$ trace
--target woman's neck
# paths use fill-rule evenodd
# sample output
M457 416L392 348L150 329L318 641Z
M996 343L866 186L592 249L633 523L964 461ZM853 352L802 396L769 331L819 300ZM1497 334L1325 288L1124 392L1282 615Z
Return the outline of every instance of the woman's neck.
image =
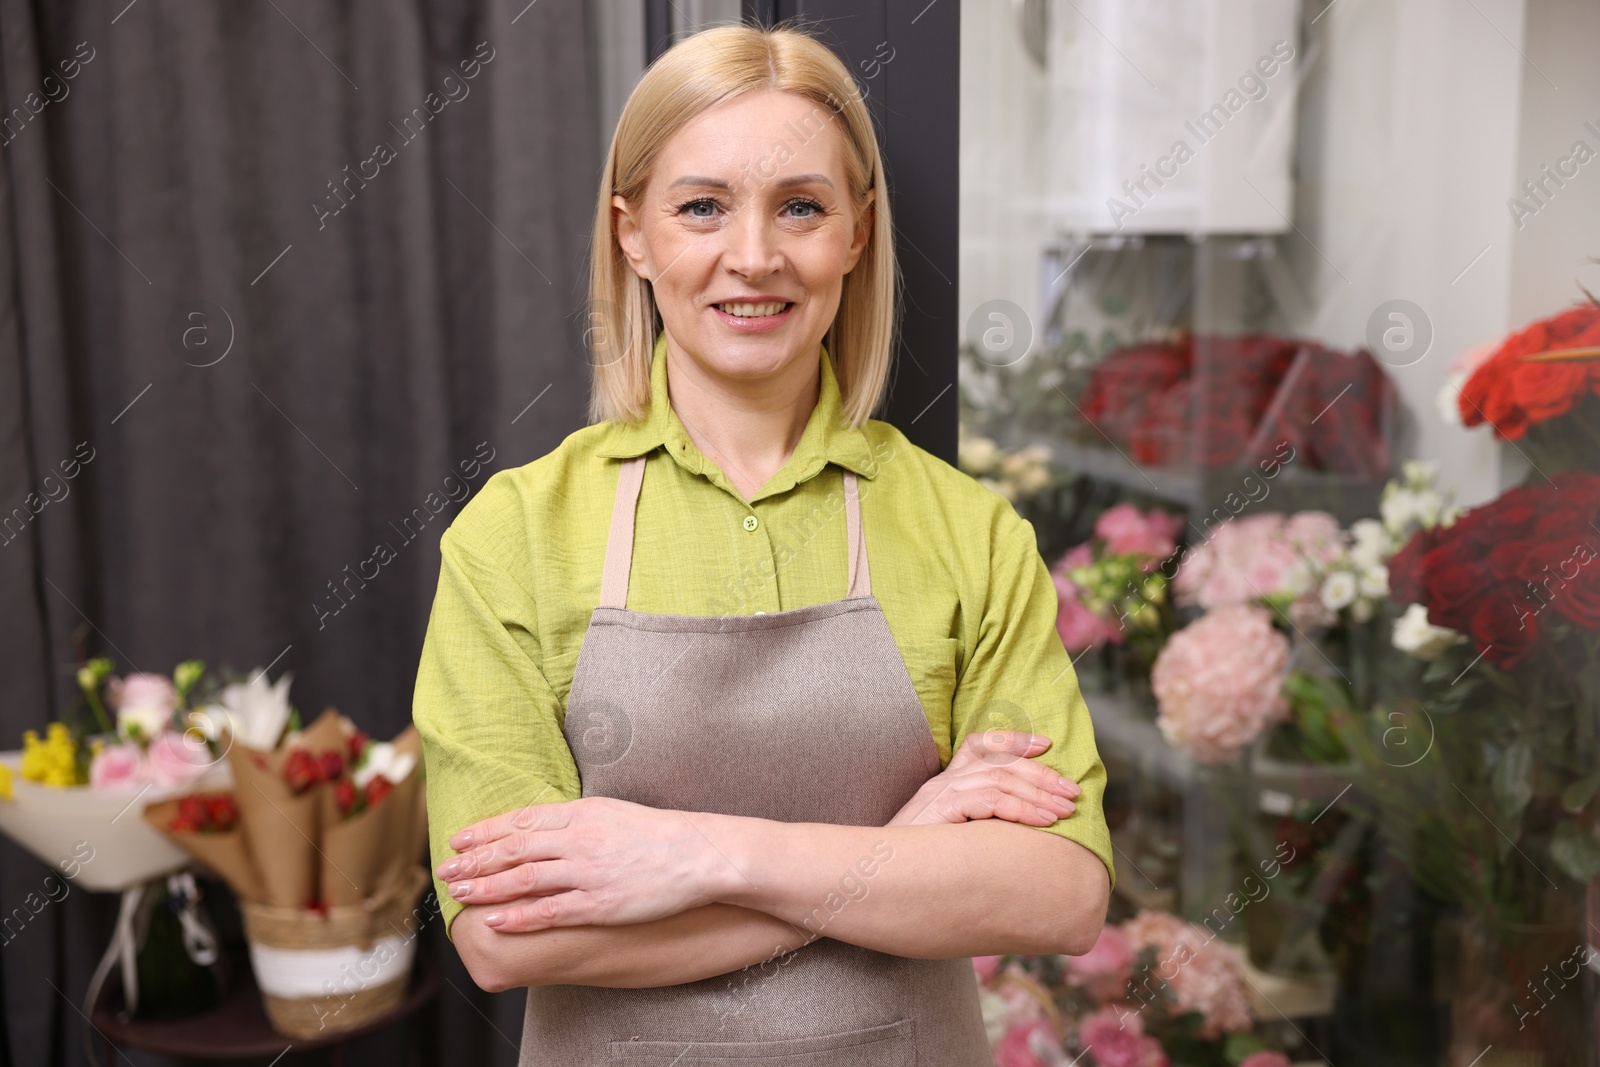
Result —
M799 441L820 395L820 348L815 359L796 359L774 377L757 382L734 382L705 372L692 358L675 356L669 343L666 355L670 403L691 440L707 458L716 463L747 501L788 461Z

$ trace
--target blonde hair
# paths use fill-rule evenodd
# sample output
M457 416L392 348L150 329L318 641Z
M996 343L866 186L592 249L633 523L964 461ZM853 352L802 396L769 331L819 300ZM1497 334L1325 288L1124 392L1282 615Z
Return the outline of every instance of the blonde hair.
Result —
M649 282L634 273L617 243L611 198L618 193L631 205L640 203L659 152L671 136L702 112L744 94L761 90L791 93L813 100L839 121L846 140L845 169L856 211L863 211L873 189L871 231L854 269L845 276L838 310L824 341L840 388L844 420L854 428L866 421L880 404L887 389L899 282L884 170L871 119L849 70L825 45L797 29L728 25L703 31L673 46L644 72L621 112L601 176L593 231L586 340L594 362L590 418L632 422L643 416L650 403L650 366L660 321Z

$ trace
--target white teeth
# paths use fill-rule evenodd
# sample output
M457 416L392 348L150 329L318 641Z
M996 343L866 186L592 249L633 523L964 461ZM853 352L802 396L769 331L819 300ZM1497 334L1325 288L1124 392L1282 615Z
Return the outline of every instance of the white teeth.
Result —
M737 317L765 317L781 313L789 305L785 302L768 302L759 304L749 303L724 303L715 305L725 313Z

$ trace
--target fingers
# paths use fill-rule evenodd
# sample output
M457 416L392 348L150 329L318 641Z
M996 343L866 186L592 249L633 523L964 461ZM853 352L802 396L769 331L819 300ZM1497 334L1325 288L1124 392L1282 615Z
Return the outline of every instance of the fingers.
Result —
M578 873L574 862L562 860L547 860L520 864L498 873L452 881L447 889L454 899L466 904L500 904L527 898L549 895L573 889Z
M505 837L513 833L544 829L558 829L565 826L571 815L570 802L552 802L525 806L478 822L463 828L450 838L448 846L458 851Z
M1043 753L1053 744L1052 738L1023 731L1003 730L990 730L971 733L966 736L951 760L950 767L967 765L981 762L993 765L1006 765Z
M522 900L493 908L484 918L485 925L501 933L523 933L563 926L604 925L592 894L583 891L575 890L552 895Z
M439 864L434 871L437 876L446 881L489 876L535 861L550 860L562 855L562 843L557 835L531 831L513 833L468 850Z

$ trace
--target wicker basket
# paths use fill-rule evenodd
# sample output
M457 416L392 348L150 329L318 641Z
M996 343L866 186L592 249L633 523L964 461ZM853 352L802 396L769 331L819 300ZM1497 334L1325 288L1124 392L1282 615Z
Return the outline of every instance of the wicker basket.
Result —
M416 937L431 912L412 907L431 877L421 866L408 868L363 904L317 911L240 901L252 965L270 1023L285 1036L308 1038L356 1028L397 1009L404 999L415 955Z

